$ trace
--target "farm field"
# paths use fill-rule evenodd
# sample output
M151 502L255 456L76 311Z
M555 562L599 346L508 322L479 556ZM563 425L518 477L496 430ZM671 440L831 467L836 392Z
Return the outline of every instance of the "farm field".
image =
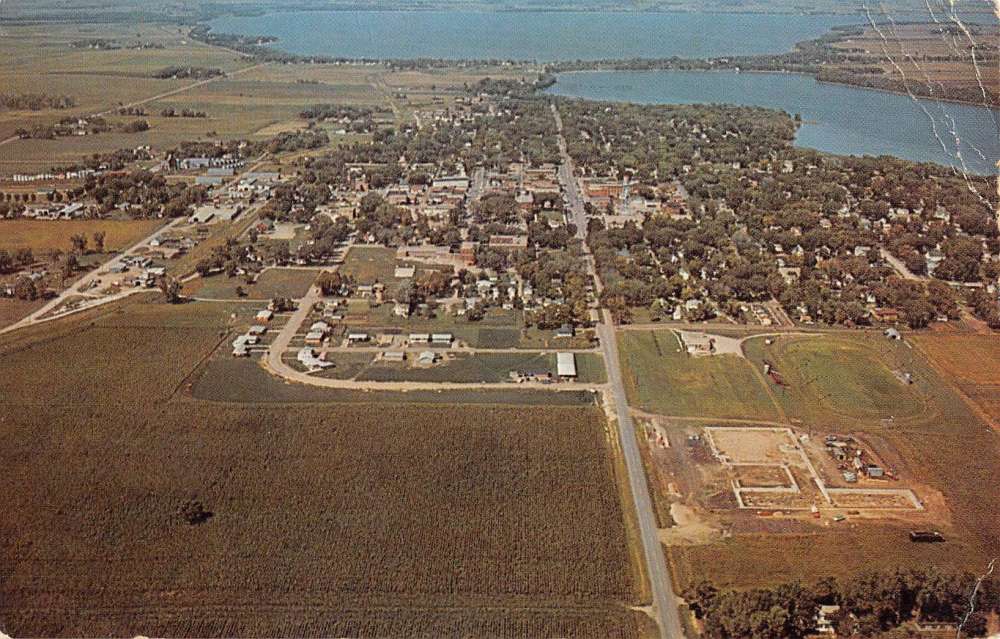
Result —
M13 93L43 93L74 98L76 105L66 110L0 111L0 141L12 137L17 129L54 124L64 117L93 115L126 103L143 102L150 130L132 135L119 132L45 140L19 140L0 146L0 175L43 170L80 161L89 155L148 145L158 152L192 139L263 139L306 124L297 116L304 108L323 103L384 106L396 106L395 119L409 118L412 104L429 103L443 91L459 89L484 77L510 76L508 69L490 67L401 72L378 66L324 65L256 65L232 51L205 45L189 38L181 28L147 23L136 29L127 25L69 23L6 26L0 52L6 64L0 71L0 86ZM155 79L153 73L171 66L195 66L222 70L230 75L203 85L191 79ZM101 39L128 45L141 41L161 48L104 50L72 47L73 43ZM160 111L168 107L206 112L207 118L163 118ZM138 117L111 115L106 119L113 124L122 124ZM414 93L414 101L389 95L394 91ZM333 136L331 144L352 141L352 136Z
M772 420L778 417L772 401L763 385L756 377L749 363L734 355L717 355L706 357L692 357L682 351L677 336L671 331L628 331L619 333L619 346L621 350L624 380L631 405L648 412L677 416Z
M675 574L675 580L682 589L706 579L720 588L748 588L770 586L791 582L815 583L826 577L841 578L867 571L900 567L925 568L933 566L958 570L981 571L984 565L982 551L960 539L942 544L914 544L909 542L906 527L889 525L840 523L833 529L791 532L781 530L781 522L770 522L774 527L772 532L757 534L738 534L729 539L703 545L677 545L665 547L668 562Z
M16 635L120 635L141 632L159 635L298 634L393 636L406 623L418 635L637 637L639 621L627 607L637 596L606 424L596 405L533 407L378 404L288 403L224 404L195 400L184 390L226 333L232 305L195 303L170 306L144 299L0 338L0 367L14 373L0 380L0 461L6 469L7 516L0 524L0 562L8 568L0 590L0 620L5 631ZM179 514L193 499L211 517L194 525ZM46 379L47 397L37 396L38 379Z
M990 335L939 335L927 334L918 336L913 339L943 376L944 376L996 423L1000 423L1000 340Z
M45 300L24 301L13 298L0 298L0 328L12 325L44 306Z
M780 373L786 387L768 381L798 431L841 432L873 443L901 478L923 487L915 490L920 497L943 501L943 519L934 524L948 539L944 544L912 544L907 539L908 525L849 520L826 527L811 527L780 519L761 520L752 526L757 532L737 527L731 538L668 546L666 551L682 587L704 576L721 585L744 587L772 584L808 575L810 579L848 574L872 567L937 565L981 570L1000 550L995 532L1000 526L1000 514L988 489L1000 480L1000 449L995 436L941 379L920 352L876 334L858 334L850 336L785 337L768 346L759 338L745 344L750 360L760 367L767 358ZM892 372L898 367L912 374L913 384L905 384Z
M639 637L639 615L628 609L638 598L607 423L596 405L525 406L382 403L373 411L373 393L355 403L206 402L187 392L227 334L234 305L194 303L169 306L147 297L0 338L0 367L12 373L0 380L0 462L6 470L0 487L9 497L0 526L0 627L12 635L321 635L408 636L559 637ZM45 397L36 391L44 378Z
M93 234L99 231L106 233L104 250L114 252L131 246L152 233L163 224L163 220L66 220L56 221L21 219L0 220L0 250L11 252L25 247L36 253L43 253L57 250L67 252L72 249L71 236L78 234L85 235L93 248Z

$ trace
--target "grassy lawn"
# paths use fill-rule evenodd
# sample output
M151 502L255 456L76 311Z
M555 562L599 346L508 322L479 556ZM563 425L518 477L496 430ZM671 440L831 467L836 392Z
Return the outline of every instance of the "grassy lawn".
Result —
M344 263L340 266L339 270L343 275L352 277L358 285L372 285L379 281L387 286L394 282L395 258L396 253L395 249L380 247L351 247L345 257Z
M28 248L37 253L56 250L69 251L73 248L70 239L73 235L80 234L86 236L92 248L94 232L103 231L105 235L105 251L116 251L129 247L150 234L163 224L163 220L79 220L57 221L17 219L13 220L0 220L0 250L12 251L22 248Z
M309 288L316 279L320 271L316 269L295 269L273 268L263 272L254 284L248 284L240 277L228 277L223 274L213 275L207 278L198 278L187 283L184 294L207 299L237 299L236 287L242 287L248 299L268 300L277 297L301 298L307 293Z
M768 381L789 415L814 423L838 423L850 428L857 420L904 419L918 417L928 409L924 398L915 386L904 383L893 371L912 372L914 353L905 344L874 336L869 337L843 338L823 336L817 337L780 338L768 347L762 338L747 342L747 354L757 366L763 368L765 360L772 363L786 383L785 387L778 386L769 376Z
M679 342L673 331L626 331L619 333L619 344L623 361L624 379L630 402L635 406L647 411L667 415L699 417L738 418L774 420L778 418L775 408L764 387L756 377L748 362L734 355L719 355L707 357L692 357L680 350Z

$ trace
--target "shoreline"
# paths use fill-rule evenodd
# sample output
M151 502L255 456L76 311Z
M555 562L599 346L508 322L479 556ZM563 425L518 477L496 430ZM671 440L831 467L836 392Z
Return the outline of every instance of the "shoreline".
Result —
M985 105L980 102L974 102L958 99L917 95L911 96L908 92L869 86L847 82L820 79L814 74L801 71L779 70L741 70L721 68L709 69L681 69L661 68L639 69L621 69L596 67L592 69L578 69L566 71L553 72L557 85L559 76L574 74L581 74L598 72L613 73L658 73L662 72L679 73L720 73L772 75L796 75L811 78L819 84L847 87L859 90L880 92L910 98L914 97L931 103L940 102L985 109L995 111L1000 116L1000 104L994 105Z

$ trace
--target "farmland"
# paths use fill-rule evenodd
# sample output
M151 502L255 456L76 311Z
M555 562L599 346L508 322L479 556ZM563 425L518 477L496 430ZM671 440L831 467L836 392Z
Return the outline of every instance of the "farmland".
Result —
M0 462L5 468L6 516L0 524L0 564L6 577L0 585L0 627L13 635L265 635L284 634L397 636L403 627L408 635L637 637L640 621L628 608L638 597L606 422L596 406L419 405L411 403L333 403L321 401L219 403L204 401L187 392L226 333L234 305L193 303L170 307L146 297L0 338L0 366L10 373L0 383L4 427L0 434ZM37 395L39 380L45 380L46 398Z
M7 111L0 113L0 142L14 135L17 129L53 124L67 116L85 116L104 112L122 104L141 103L150 130L138 133L111 132L95 135L65 137L55 140L38 139L18 140L0 146L0 175L42 170L79 161L94 154L147 145L161 151L190 139L264 139L280 131L299 129L305 123L297 116L304 108L321 103L386 106L395 87L414 95L413 105L431 103L434 92L473 83L486 75L506 75L511 72L492 68L399 73L382 66L303 65L258 65L229 50L208 46L188 38L185 31L168 25L68 24L6 26L0 50L6 65L0 71L0 86L13 93L42 93L73 98L75 105L67 109L48 109L35 112ZM160 79L151 77L162 68L193 66L220 70L228 74L205 82L189 79ZM76 47L72 43L102 39L128 43L143 42L157 48L106 50ZM165 109L204 111L206 118L165 118L159 114ZM110 114L106 117L111 124L122 124L134 118ZM401 105L396 117L409 117L409 106ZM349 135L334 141L352 140Z
M72 248L70 237L81 233L91 241L94 233L101 232L105 233L105 251L115 251L124 249L152 233L163 222L159 220L90 220L48 221L24 219L0 220L0 250L12 252L18 249L27 248L36 253L55 251L69 252Z
M623 362L625 382L631 405L650 412L679 416L757 419L774 419L778 416L764 386L755 376L750 364L734 355L718 355L710 357L694 358L682 351L677 337L671 331L628 331L620 334L619 341Z
M958 388L960 392L981 409L995 423L1000 423L1000 343L995 336L985 335L923 335L916 338L916 342L943 376Z

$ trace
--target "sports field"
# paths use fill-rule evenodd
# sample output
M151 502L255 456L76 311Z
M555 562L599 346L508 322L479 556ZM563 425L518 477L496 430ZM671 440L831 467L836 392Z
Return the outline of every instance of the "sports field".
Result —
M746 343L746 351L751 361L762 370L767 362L776 373L766 379L789 414L808 422L841 424L848 428L858 420L903 419L919 418L931 409L917 387L906 383L904 375L914 370L914 353L902 343L884 338L846 338L819 336L813 337L780 338L768 347L762 337Z
M168 307L151 295L0 338L0 367L9 373L0 380L0 463L5 469L0 488L8 497L0 527L0 627L14 636L220 635L638 637L638 616L628 608L639 599L610 442L614 436L597 406L429 405L361 399L352 404L317 401L219 403L195 399L188 390L227 333L231 314L246 315L245 305L191 303Z

